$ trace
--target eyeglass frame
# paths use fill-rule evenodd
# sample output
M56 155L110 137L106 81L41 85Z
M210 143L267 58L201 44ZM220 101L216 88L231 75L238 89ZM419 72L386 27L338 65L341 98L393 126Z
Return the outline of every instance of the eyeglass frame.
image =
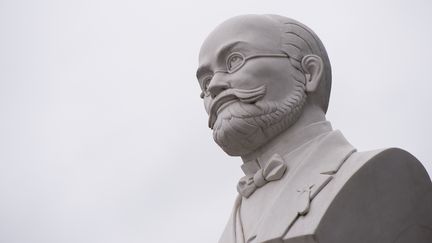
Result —
M227 68L226 70L215 70L211 76L211 80L207 82L209 83L216 73L223 73L230 74L234 73L243 67L248 60L256 58L265 57L281 57L279 58L286 57L290 57L286 54L273 54L269 53L261 54L256 54L248 56L246 56L243 54L239 52L232 52L226 59L226 64L225 64ZM241 63L238 65L232 70L230 70L228 66L229 65L228 63L230 59L230 58L235 55L239 55L243 58ZM210 96L210 92L209 94L208 89L209 88L205 89L205 83L203 88L202 86L202 91L200 95L201 98L204 98L206 96Z

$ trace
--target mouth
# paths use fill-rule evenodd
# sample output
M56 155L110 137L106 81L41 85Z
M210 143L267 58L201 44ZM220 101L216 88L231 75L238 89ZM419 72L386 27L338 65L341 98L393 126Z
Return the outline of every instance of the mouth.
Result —
M216 112L216 115L219 115L220 113L220 112L233 103L237 102L237 100L232 100L228 101L219 106L219 107Z
M220 112L231 104L235 102L236 102L237 98L235 96L231 95L224 95L226 96L221 96L215 99L211 106L210 111L209 123L208 125L212 130L217 119L217 116Z
M238 101L251 104L259 100L265 95L266 87L261 85L260 87L253 89L248 90L234 89L229 89L222 92L215 98L211 104L209 115L210 113L208 125L212 130L217 119L218 114L227 107L232 104Z

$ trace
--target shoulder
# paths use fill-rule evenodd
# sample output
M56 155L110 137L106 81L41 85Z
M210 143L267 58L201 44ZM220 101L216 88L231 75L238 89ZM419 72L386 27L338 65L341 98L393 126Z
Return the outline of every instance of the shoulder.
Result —
M348 242L352 243L371 242L417 242L432 242L432 185L429 177L422 165L415 157L406 151L396 148L391 148L371 151L352 153L345 161L336 173L332 175L332 179L312 201L310 212L304 217L300 217L288 232L284 242L319 242L323 243L330 242Z
M419 160L417 160L411 153L399 148L388 148L384 149L354 153L348 158L335 176L336 178L341 176L344 180L344 184L338 196L343 195L344 190L351 191L350 187L361 187L357 190L365 190L373 187L375 191L381 188L386 190L386 194L397 191L410 190L421 187L425 190L432 190L432 186L430 178L427 172Z
M379 150L353 153L346 161L335 176L335 181L340 181L339 189L324 215L316 232L324 242L396 242L398 237L408 229L421 227L423 225L432 225L432 186L429 176L420 162L412 155L406 151L398 148L388 148ZM431 240L431 231L427 231L427 240ZM341 231L331 231L333 227L338 227ZM422 242L419 237L418 242Z
M344 164L344 169L340 172L347 172L356 173L365 169L372 169L376 170L383 169L381 172L385 173L385 171L403 169L408 173L412 170L416 170L420 175L429 178L426 171L420 162L413 155L406 151L402 149L398 148L386 148L377 150L353 153L350 157Z

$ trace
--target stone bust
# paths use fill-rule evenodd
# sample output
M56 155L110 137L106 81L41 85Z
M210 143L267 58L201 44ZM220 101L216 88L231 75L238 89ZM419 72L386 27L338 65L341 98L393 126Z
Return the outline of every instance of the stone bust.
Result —
M218 26L205 40L200 50L197 75L205 108L209 116L208 125L212 129L215 142L230 156L240 156L243 161L241 168L245 174L236 187L239 193L232 214L219 242L223 243L300 242L340 243L345 242L372 242L376 243L393 242L432 242L432 186L429 176L419 161L406 151L395 148L359 152L345 139L340 131L334 130L325 116L328 106L332 80L330 62L322 42L314 32L302 23L286 17L274 15L244 15L229 19Z

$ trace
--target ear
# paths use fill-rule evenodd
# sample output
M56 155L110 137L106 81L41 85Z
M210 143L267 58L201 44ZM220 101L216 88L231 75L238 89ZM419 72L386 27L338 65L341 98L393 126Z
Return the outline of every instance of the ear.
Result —
M306 84L305 84L307 93L308 92L314 92L317 88L322 76L323 70L323 62L322 60L319 56L311 54L303 57L301 62L302 68L305 73L306 80Z

